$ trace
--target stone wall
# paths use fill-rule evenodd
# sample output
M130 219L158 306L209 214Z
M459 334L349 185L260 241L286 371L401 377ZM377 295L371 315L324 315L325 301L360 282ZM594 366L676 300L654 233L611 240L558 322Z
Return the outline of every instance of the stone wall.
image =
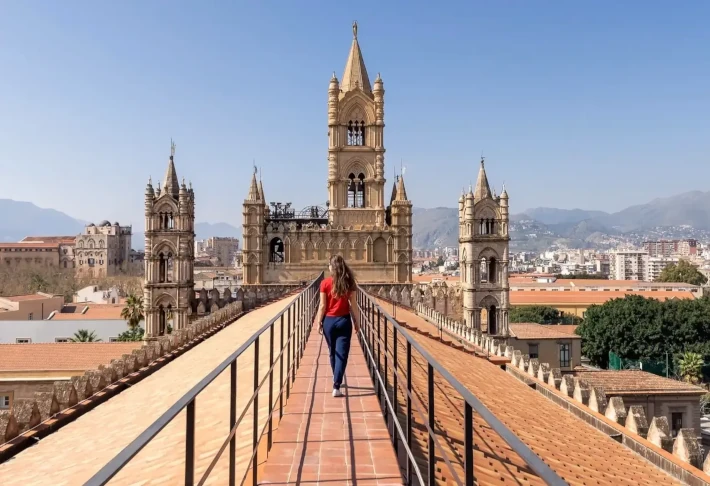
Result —
M257 306L282 297L303 287L282 285L258 285L243 291L242 300L237 300L189 323L185 329L175 330L170 335L159 336L156 340L144 343L142 347L89 371L80 376L73 376L70 380L54 381L46 392L36 391L31 398L16 398L10 410L0 410L0 444L11 443L0 451L0 463L33 443L27 433L30 429L46 427L40 434L35 434L34 438L41 438L84 413L113 395L143 379L163 365L242 316L245 312ZM46 426L45 422L51 418L55 419L52 425Z

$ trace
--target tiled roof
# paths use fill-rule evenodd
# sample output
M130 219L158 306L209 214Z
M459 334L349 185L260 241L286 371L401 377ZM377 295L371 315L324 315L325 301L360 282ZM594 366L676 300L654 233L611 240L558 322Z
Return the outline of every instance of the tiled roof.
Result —
M567 292L559 291L530 291L510 290L510 301L512 305L528 305L576 304L581 306L585 305L602 304L609 300L616 298L622 298L628 295L637 295L648 298L652 298L663 301L674 298L683 299L693 299L697 296L691 292L673 291L637 291L633 292L623 291L586 291L582 292L576 291Z
M48 343L26 344L0 344L0 372L35 371L83 371L95 368L101 364L108 365L112 359L118 358L125 354L130 354L133 349L141 348L142 342L131 342L109 343L99 342L97 343Z
M578 325L556 325L555 327L557 331L575 335Z
M15 296L1 297L4 299L15 302L27 301L36 300L41 300L55 297L48 294L42 294L36 293L38 294L19 295Z
M415 333L411 333L412 337L469 390L536 454L570 485L601 484L634 486L639 485L654 486L680 483L618 442L587 424L488 361L455 351L447 346ZM530 476L530 471L500 438L474 413L474 426L475 440L486 436L480 447L492 448L478 461L474 460L474 467L483 462L492 476L487 484L507 484L512 473L511 484L540 484L539 479ZM411 312L399 307L396 318L435 334L436 328ZM460 419L460 410L453 412L442 407L438 409L438 419L449 422ZM452 425L446 433L462 435L459 423L458 430ZM445 413L459 413L458 417L444 418ZM450 399L459 399L454 391ZM527 473L521 483L523 470Z
M51 320L84 320L121 319L121 312L125 306L121 304L93 304L78 303L67 305L62 308L62 312L55 313ZM82 312L87 308L86 312Z
M575 376L588 382L593 386L602 386L607 395L616 395L661 394L690 394L701 395L707 393L705 389L691 384L663 377L641 370L591 370L587 371L575 371Z
M0 249L35 248L49 248L58 249L58 243L43 243L30 242L26 243L0 243Z
M534 323L509 323L509 328L513 336L519 339L580 339L578 335L571 334L568 328L577 326L575 326L542 325ZM563 326L565 330L558 329Z
M73 244L76 240L76 236L27 236L21 240L21 243L32 242L57 243L64 244Z

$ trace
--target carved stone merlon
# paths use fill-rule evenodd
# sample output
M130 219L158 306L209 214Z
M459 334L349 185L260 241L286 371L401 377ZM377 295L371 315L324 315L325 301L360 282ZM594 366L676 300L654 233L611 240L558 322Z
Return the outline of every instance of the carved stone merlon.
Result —
M647 440L657 446L671 453L673 449L673 443L674 441L670 433L670 429L668 420L666 416L653 417L653 418L649 427L647 436Z
M522 360L522 353L518 350L514 350L513 353L512 358L512 362L513 366L518 367Z
M627 418L627 414L622 397L610 397L605 413L605 416L609 419L624 426Z
M702 468L703 453L698 440L695 434L695 430L691 428L682 428L679 432L674 442L672 452L677 458L698 468Z
M599 413L604 414L607 406L607 398L603 387L599 386L592 386L590 390L589 399L589 408L593 411Z
M559 391L569 397L573 397L575 387L574 378L570 375L566 374L561 377L561 381Z
M591 388L588 382L575 378L574 383L573 397L575 401L582 403L584 405L588 405L590 402L590 396Z
M634 405L629 408L625 426L628 430L640 436L646 438L648 431L648 423L643 406L638 405Z
M559 368L554 368L550 370L547 383L551 386L559 390L561 386L562 376Z
M533 358L529 360L528 370L528 374L533 377L536 377L538 373L539 365L540 367L539 359L537 358Z
M539 368L538 369L537 379L545 383L549 382L548 381L548 378L550 374L550 367L549 363L541 363Z
M506 346L505 351L505 357L510 358L512 358L513 354L515 350L514 350L513 346Z

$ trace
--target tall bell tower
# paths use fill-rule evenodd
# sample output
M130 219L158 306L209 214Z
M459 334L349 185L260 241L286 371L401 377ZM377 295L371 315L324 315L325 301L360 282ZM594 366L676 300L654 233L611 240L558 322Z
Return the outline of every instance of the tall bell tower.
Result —
M162 189L159 184L155 192L150 180L145 191L145 266L144 291L145 339L150 340L166 333L168 324L172 323L174 329L183 329L188 325L190 301L194 293L194 193L192 187L187 188L184 181L179 185L174 163L175 144L171 142L171 153Z
M383 224L385 219L384 136L384 85L379 73L373 87L370 81L358 40L358 26L356 21L353 25L353 39L341 82L333 72L328 91L328 185L330 222L333 226L356 224Z
M507 337L509 332L508 323L509 303L508 262L509 256L509 233L508 194L504 186L500 197L491 192L482 158L475 188L460 196L458 204L459 224L459 256L461 272L461 286L463 294L463 317L467 326L493 336Z

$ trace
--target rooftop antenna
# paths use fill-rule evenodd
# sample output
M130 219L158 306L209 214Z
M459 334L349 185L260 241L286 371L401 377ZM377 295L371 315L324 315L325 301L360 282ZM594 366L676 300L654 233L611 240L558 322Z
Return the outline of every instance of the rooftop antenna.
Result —
M174 157L175 153L175 151L176 145L171 136L171 157Z
M253 172L255 176L257 173L257 167L255 163L255 159L253 159Z

